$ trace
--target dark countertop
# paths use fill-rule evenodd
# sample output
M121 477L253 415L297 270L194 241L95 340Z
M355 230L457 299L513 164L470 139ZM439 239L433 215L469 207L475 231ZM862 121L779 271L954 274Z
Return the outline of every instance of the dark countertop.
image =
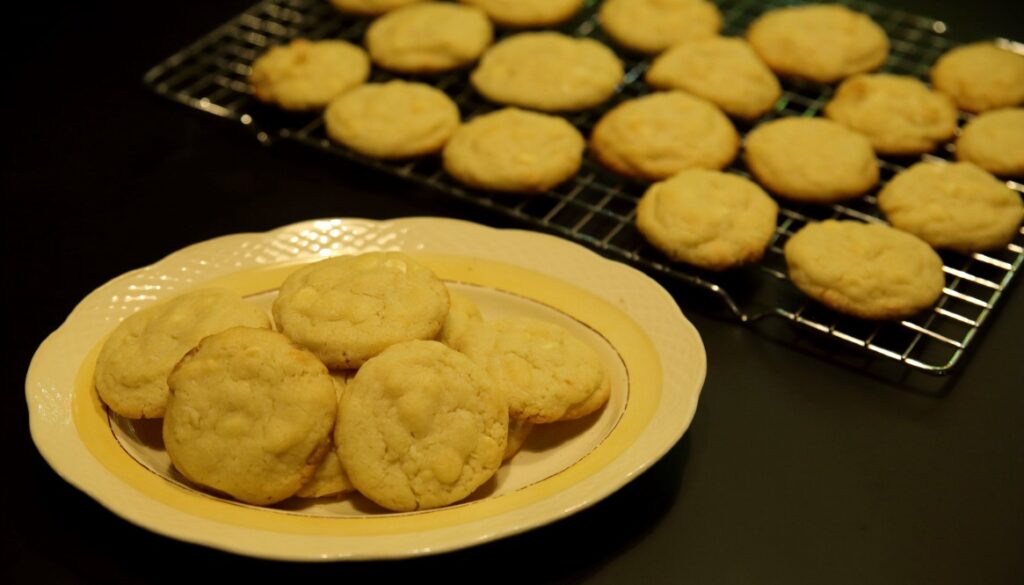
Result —
M229 233L266 230L300 220L331 216L382 218L416 215L449 215L501 227L515 224L404 182L288 143L264 148L238 128L156 97L140 87L142 72L248 5L242 0L172 6L127 3L46 3L16 25L33 33L8 50L14 77L4 94L5 128L3 259L7 267L2 438L8 460L2 503L0 581L7 583L183 583L205 574L208 562L230 581L353 582L419 578L517 582L800 583L963 583L992 585L1024 583L1024 376L1020 332L1024 324L1024 288L1016 282L958 374L942 380L948 393L940 398L908 391L916 384L886 382L727 321L709 317L687 287L667 283L704 338L710 370L695 420L684 438L652 469L609 498L574 516L525 534L457 553L401 562L307 565L252 560L168 539L126 523L62 480L40 457L29 436L23 377L35 348L91 289L124 272L148 264L188 244ZM889 4L948 22L953 39L1023 36L1010 2L939 3L935 0L902 0Z

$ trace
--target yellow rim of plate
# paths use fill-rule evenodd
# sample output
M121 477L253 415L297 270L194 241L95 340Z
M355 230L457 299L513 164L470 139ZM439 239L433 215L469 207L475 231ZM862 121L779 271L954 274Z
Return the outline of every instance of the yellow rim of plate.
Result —
M213 497L182 486L146 468L125 452L111 431L106 410L93 385L95 364L103 339L88 354L75 379L75 392L72 406L74 423L85 446L112 474L149 497L182 512L230 525L281 533L358 536L398 534L447 528L495 517L540 502L591 477L622 454L642 433L653 417L661 398L662 372L657 353L650 339L633 320L614 306L587 291L550 276L508 264L488 260L414 252L413 256L443 279L484 286L524 296L561 311L599 332L618 352L628 372L629 392L626 408L614 429L594 450L567 469L514 492L461 505L408 514L348 517L307 516L273 509L263 509ZM306 262L247 270L200 284L204 287L225 287L245 296L276 289L287 276Z

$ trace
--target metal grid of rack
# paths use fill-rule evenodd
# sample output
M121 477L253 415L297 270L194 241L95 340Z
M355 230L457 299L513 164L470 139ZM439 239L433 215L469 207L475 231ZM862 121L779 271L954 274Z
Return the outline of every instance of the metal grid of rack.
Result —
M635 205L649 184L617 176L589 159L574 178L546 193L527 198L492 194L465 188L446 175L436 156L396 163L367 158L328 141L319 115L285 113L254 100L247 79L252 61L271 46L296 38L340 38L360 43L368 20L339 14L324 0L264 0L151 69L143 78L146 85L160 95L249 127L263 143L287 138L324 150L512 217L532 227L556 233L589 246L610 257L695 285L718 295L738 320L749 323L768 317L779 317L918 370L945 374L957 364L1024 261L1024 230L1004 249L983 254L942 253L947 286L933 310L898 322L871 322L844 316L808 300L788 282L782 248L789 236L808 222L836 218L881 222L873 194L831 206L796 205L780 201L779 224L766 256L760 263L723 274L709 273L670 261L644 241L633 225ZM851 8L868 14L889 33L892 51L882 70L926 79L929 67L943 53L958 44L947 37L945 23L866 2L845 1ZM650 59L619 51L627 73L614 99L598 108L566 117L586 135L604 112L621 101L650 92L642 80ZM785 116L816 116L833 93L832 86L783 81L783 95L764 120ZM450 94L467 119L500 107L483 100L470 86L466 71L418 78ZM783 0L717 0L723 16L723 35L740 35L764 10L797 3ZM585 9L571 21L557 28L565 33L601 40L614 47L604 36L596 19L595 0L589 0ZM881 159L882 183L920 158ZM372 81L415 78L374 70ZM748 177L740 159L726 170ZM950 158L952 145L945 150L924 158ZM1004 41L1009 48L1022 52L1021 45ZM1024 192L1022 185L1010 182L1011 188ZM740 123L737 129L744 134L750 127Z

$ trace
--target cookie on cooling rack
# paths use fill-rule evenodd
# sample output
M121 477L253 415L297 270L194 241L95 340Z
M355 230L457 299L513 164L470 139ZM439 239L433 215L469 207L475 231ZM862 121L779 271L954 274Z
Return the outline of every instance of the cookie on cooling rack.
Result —
M556 32L528 32L510 36L492 46L483 56L470 78L475 89L488 100L503 104L550 112L579 111L599 105L611 98L624 75L623 65L609 48L592 39L575 38Z
M599 17L602 28L615 43L632 51L649 54L656 54L676 44L716 36L722 25L720 13L714 3L703 0L606 0L600 7Z
M466 296L449 290L450 298L450 309L447 316L437 337L438 341L450 346L470 328L483 321L481 313L476 304Z
M370 16L379 15L402 7L411 4L423 1L424 0L330 0L330 3L338 10L347 13Z
M808 224L789 239L784 248L790 279L801 291L832 309L861 318L881 320L896 319L911 316L933 305L943 292L944 280L942 260L929 245L911 234L880 224L870 224L853 221L826 220L822 222Z
M948 163L921 162L898 174L878 194L878 206L893 226L917 236L934 247L969 252L988 250L1003 247L1014 238L1024 217L1024 206L1019 195L988 172L969 162Z
M1001 48L990 42L980 42L957 47L942 55L933 66L930 73L932 83L936 89L951 96L960 108L969 112L982 112L988 110L1015 106L1024 103L1024 55Z
M545 423L578 418L594 412L604 405L610 395L610 380L594 350L563 328L547 322L526 318L512 318L486 322L472 328L455 342L455 347L483 367L495 381L508 402L509 414L513 419L536 423Z
M356 368L391 345L408 340L435 338L450 308L447 288L431 271L404 254L396 252L372 252L364 254L331 258L300 268L285 280L273 305L273 313L277 327L298 344L310 350L332 369Z
M326 132L331 139L367 156L386 159L401 159L424 155L440 151L459 125L460 115L457 105L443 92L426 84L394 80L389 82L365 84L344 94L330 103L324 114Z
M745 140L745 160L750 171L759 182L775 194L796 201L816 203L828 203L858 197L876 184L879 179L879 164L871 145L866 137L839 124L826 119L788 117L761 124L748 134Z
M939 144L951 140L957 128L958 112L952 100L944 94L930 90L923 82L909 76L887 74L855 75L845 80L824 108L825 116L867 136L876 152L891 155L910 155L933 151Z
M650 243L673 259L711 270L721 270L760 260L775 231L778 207L774 200L753 182L735 175L714 171L691 169L650 187L639 201L636 216L637 228Z
M454 134L443 151L444 169L457 180L465 185L499 192L530 193L543 192L571 178L581 166L585 140L576 128L561 117L509 108L479 116L463 124Z
M126 318L108 337L97 359L95 374L96 389L101 399L113 411L127 418L161 418L164 414L169 394L167 378L175 364L204 337L237 326L271 328L270 320L264 311L246 302L235 292L223 289L203 289L181 295L161 304L145 309Z
M1024 176L1024 108L1007 108L984 112L966 124L956 144L956 155L958 160L971 162L992 173L1005 176Z
M335 387L324 365L311 353L295 345L284 335L268 330L239 327L207 337L177 365L167 380L172 391L162 430L166 450L175 468L191 481L251 504L268 505L293 496L313 474L321 460L328 452L337 406Z
M490 19L499 26L507 28L539 28L553 26L568 20L582 8L585 0L458 0L462 3L479 7L485 11Z
M357 491L389 510L404 511L435 508L462 500L490 478L500 466L505 451L508 432L508 413L505 400L485 371L462 353L435 341L412 341L393 346L365 364L345 389L341 401L335 436L339 457Z
M745 34L754 49L773 71L780 75L805 79L820 83L832 83L854 74L875 70L886 61L890 49L889 40L883 29L868 16L837 4L811 4L769 10L752 23Z
M341 40L312 41L305 39L295 39L288 44L273 47L254 61L248 78L256 98L263 102L274 104L284 109L296 111L318 110L324 107L332 100L346 91L365 82L369 75L370 67L369 58L361 48Z
M737 38L713 37L680 44L669 49L655 59L645 75L646 83L658 89L679 89L710 101L732 116L748 120L755 119L769 112L781 95L780 85L776 77L744 40Z
M476 7L447 3L431 3L406 6L388 13L373 21L365 33L365 45L374 64L385 69L406 73L423 74L443 72L467 66L477 60L493 41L493 28L485 13Z
M706 100L677 91L655 93L623 102L605 114L597 123L591 135L590 144L594 156L605 166L622 175L651 180L661 180L688 168L722 169L735 158L741 139L732 124L722 111Z

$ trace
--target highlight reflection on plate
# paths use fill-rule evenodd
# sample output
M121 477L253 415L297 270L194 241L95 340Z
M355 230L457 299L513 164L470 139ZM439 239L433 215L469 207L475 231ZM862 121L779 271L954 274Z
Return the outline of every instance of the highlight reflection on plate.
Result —
M37 350L25 382L33 438L42 455L60 475L117 514L141 526L178 539L253 556L295 560L334 560L405 557L453 550L522 532L572 514L611 494L659 459L684 433L694 413L706 366L702 341L668 294L646 275L562 239L527 231L494 229L466 222L433 218L413 218L382 222L352 219L317 220L284 227L264 234L237 234L190 246L150 266L116 278L90 294ZM289 500L270 509L246 505L195 489L174 470L160 442L160 421L129 421L110 416L96 395L91 379L96 355L106 335L126 316L152 303L198 287L225 286L268 308L283 278L302 265L331 255L398 249L416 257L457 291L476 301L486 319L523 315L560 324L597 350L612 378L612 395L604 409L579 421L540 425L517 456L465 502L435 510L398 514L384 511L363 498Z

